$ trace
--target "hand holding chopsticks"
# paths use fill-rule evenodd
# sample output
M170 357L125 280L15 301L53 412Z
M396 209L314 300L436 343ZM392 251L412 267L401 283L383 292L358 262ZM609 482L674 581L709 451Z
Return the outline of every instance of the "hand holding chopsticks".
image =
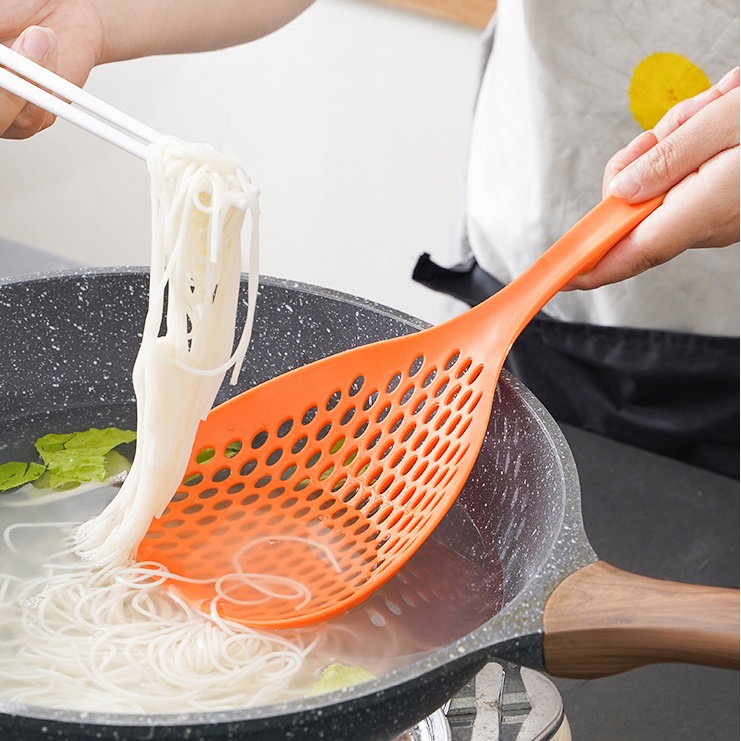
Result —
M0 87L88 131L134 155L146 160L147 146L162 136L154 130L33 61L0 44Z

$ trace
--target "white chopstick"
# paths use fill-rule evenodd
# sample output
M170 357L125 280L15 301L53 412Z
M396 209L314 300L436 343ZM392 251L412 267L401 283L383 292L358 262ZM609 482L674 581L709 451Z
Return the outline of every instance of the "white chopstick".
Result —
M88 131L138 157L146 160L148 145L162 137L158 132L92 95L70 82L1 44L0 46L0 87Z

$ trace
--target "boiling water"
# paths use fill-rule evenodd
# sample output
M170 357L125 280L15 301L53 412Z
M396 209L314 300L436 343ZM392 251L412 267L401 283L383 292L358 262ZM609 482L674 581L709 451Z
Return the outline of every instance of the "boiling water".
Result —
M86 592L90 567L69 550L69 538L76 525L100 512L116 492L114 486L81 487L70 492L39 494L29 485L0 499L0 627L0 707L3 700L82 711L153 713L232 709L301 698L310 693L324 666L333 662L362 667L376 677L418 659L470 632L496 612L501 602L501 577L496 556L484 551L477 531L461 507L454 507L435 535L395 577L357 609L315 628L262 634L240 626L224 626L178 602L164 587L148 588L143 612L133 612L115 590L102 598L102 607L90 607ZM63 602L41 613L42 591L50 581L75 582ZM115 629L107 633L90 618L91 611L104 612Z

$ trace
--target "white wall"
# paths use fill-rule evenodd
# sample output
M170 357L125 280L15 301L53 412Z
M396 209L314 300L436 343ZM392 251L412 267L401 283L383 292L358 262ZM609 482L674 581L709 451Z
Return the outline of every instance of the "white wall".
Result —
M262 192L262 272L356 293L436 323L449 311L449 302L410 281L417 254L427 250L440 260L448 258L463 170L478 61L478 31L358 0L319 0L310 10L276 34L242 47L205 54L155 58L108 65L94 71L87 89L160 130L194 141L206 141L236 158ZM149 226L148 177L144 163L62 121L27 142L0 141L0 236L93 265L148 264Z

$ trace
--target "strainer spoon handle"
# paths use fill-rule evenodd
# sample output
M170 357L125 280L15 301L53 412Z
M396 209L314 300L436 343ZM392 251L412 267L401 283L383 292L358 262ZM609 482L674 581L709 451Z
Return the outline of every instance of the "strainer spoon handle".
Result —
M485 341L489 348L487 354L492 359L502 353L502 340L508 335L512 343L532 319L548 301L575 277L592 269L622 237L628 233L660 205L664 198L664 194L638 204L632 204L611 196L605 199L575 224L536 261L515 279L492 297L446 324L455 327L456 333L462 332L466 339L458 340L461 345L468 341L480 347Z

